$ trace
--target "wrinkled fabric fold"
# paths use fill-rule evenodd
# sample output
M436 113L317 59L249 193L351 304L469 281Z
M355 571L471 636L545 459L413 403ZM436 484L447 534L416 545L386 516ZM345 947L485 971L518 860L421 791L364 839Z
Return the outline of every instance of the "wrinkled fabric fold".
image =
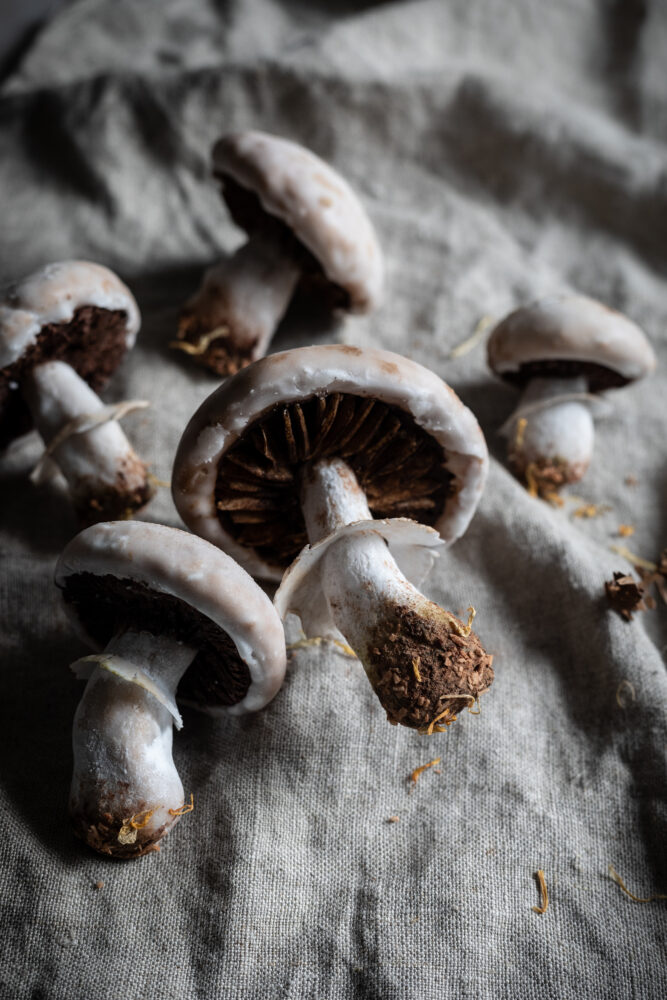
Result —
M431 368L449 383L480 420L493 458L486 490L468 532L436 562L420 589L463 619L475 607L475 630L494 661L495 681L477 718L464 711L446 732L427 737L388 725L359 664L330 642L296 644L283 690L258 716L214 720L185 709L173 756L195 810L184 815L161 852L123 866L95 857L73 839L67 820L71 722L81 689L67 665L89 652L68 630L51 577L57 556L77 529L60 482L29 483L42 446L30 435L0 457L0 702L5 712L0 750L0 863L3 867L1 996L50 1000L244 998L439 1000L443 997L573 1000L665 996L664 901L633 903L609 876L610 863L637 897L667 892L667 769L665 765L667 609L662 603L626 622L608 608L603 582L633 567L610 547L620 543L653 562L667 542L667 269L666 94L667 11L664 4L471 0L340 3L83 0L66 6L38 33L0 91L1 279L11 281L54 259L91 258L118 271L137 297L144 319L136 347L102 394L105 403L147 398L151 409L127 417L128 434L159 480L167 482L180 434L217 381L171 348L182 304L196 291L204 269L234 252L245 239L224 208L210 169L210 149L220 133L261 128L305 144L348 178L369 213L387 258L387 296L377 314L339 321L299 295L280 325L270 350L335 341L398 351ZM483 344L451 360L485 314L495 319L545 293L576 290L622 310L645 330L658 355L658 370L646 383L608 394L597 424L592 466L561 509L530 497L507 469L501 427L518 403L518 393L489 374ZM167 488L161 488L141 517L179 526ZM542 916L531 911L542 902L536 871L545 872L550 904ZM575 513L586 503L604 505L595 518ZM411 772L440 757L412 783Z

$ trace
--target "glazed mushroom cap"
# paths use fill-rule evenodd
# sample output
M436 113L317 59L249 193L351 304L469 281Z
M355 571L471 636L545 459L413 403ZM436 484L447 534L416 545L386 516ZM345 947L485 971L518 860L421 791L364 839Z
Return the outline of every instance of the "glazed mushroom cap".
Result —
M319 157L294 142L258 131L247 131L221 138L213 149L213 172L225 183L230 180L258 200L258 206L238 208L235 200L223 186L223 193L236 222L249 231L258 224L254 216L258 207L271 218L280 220L312 254L331 283L346 292L348 310L359 313L369 312L379 304L383 282L383 258L374 230L358 198L346 181Z
M140 324L140 316L136 302L129 290L112 271L101 265L84 261L64 261L50 264L7 289L0 305L0 439L5 443L30 429L32 423L27 407L16 390L22 378L39 364L54 360L67 362L96 392L105 384L134 343Z
M61 555L56 568L56 585L61 589L66 611L81 639L99 650L120 630L128 627L161 635L166 634L199 650L179 685L178 698L212 715L236 715L262 708L274 697L284 680L286 658L283 629L269 599L241 567L208 542L181 530L147 522L128 521L102 523L88 528L73 539Z
M547 297L511 313L494 328L487 343L488 362L493 371L507 380L520 383L536 377L568 378L572 376L585 375L592 391L621 386L649 374L655 367L655 355L643 331L625 316L595 300L581 295L560 294Z
M192 530L225 550L255 575L277 580L308 541L299 500L301 466L312 460L334 455L344 459L355 472L375 518L405 517L431 525L448 544L464 534L479 501L487 473L488 457L485 441L475 417L439 377L413 361L387 351L334 345L296 349L264 358L227 380L202 404L189 423L178 447L172 482L174 500L183 519Z

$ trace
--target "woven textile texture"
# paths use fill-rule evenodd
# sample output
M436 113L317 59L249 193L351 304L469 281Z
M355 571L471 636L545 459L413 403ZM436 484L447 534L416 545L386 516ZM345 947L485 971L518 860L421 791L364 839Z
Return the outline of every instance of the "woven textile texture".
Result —
M611 863L638 897L667 891L665 606L623 620L605 604L604 580L632 565L609 547L620 542L652 561L667 542L667 8L661 0L426 0L354 3L350 0L81 0L66 6L39 32L0 91L1 276L9 281L52 259L89 258L116 268L138 297L144 322L136 349L104 392L105 400L148 398L153 406L126 419L126 431L159 478L166 480L183 426L216 381L170 348L180 304L195 289L203 268L240 243L210 175L209 148L221 132L255 126L302 141L344 173L367 205L387 256L387 296L378 314L340 324L297 300L279 329L273 348L336 341L395 349L432 368L459 393L481 422L493 458L486 491L468 533L442 557L424 586L428 595L454 611L477 608L476 630L495 658L496 680L477 718L464 713L446 732L429 738L388 725L359 664L329 645L294 650L284 688L265 712L218 722L184 709L185 729L175 737L175 761L195 805L156 853L130 863L107 862L73 840L67 818L71 720L82 689L67 665L86 652L66 623L52 579L54 560L77 526L57 482L36 489L27 478L42 449L31 435L0 458L0 857L2 866L0 996L5 1000L267 1000L372 1000L650 998L667 996L665 900L634 903L608 875ZM594 518L576 517L577 499L558 509L530 497L508 471L499 430L518 397L487 372L483 345L450 359L484 314L496 317L544 293L575 288L622 310L644 327L658 354L658 371L649 381L611 394L598 419L590 473L571 493L610 508ZM179 525L168 490L161 489L142 517ZM551 903L540 916L537 870L544 870ZM442 761L412 786L410 772L438 756ZM635 526L633 538L618 538L619 524Z

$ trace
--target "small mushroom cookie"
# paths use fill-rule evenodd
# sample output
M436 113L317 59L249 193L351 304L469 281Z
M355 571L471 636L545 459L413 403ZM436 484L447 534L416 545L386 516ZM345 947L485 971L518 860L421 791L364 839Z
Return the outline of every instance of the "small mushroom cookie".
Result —
M562 294L548 297L512 312L493 329L487 344L488 362L494 373L522 388L521 400L511 422L509 460L515 474L543 493L559 489L564 484L579 480L586 472L592 455L594 432L590 395L626 385L651 373L655 367L655 355L644 333L625 316L588 297Z
M341 176L312 152L293 142L261 132L249 131L220 138L213 150L213 172L222 184L222 195L236 224L248 233L249 240L229 258L207 271L200 289L183 310L176 345L180 347L218 375L228 375L264 355L275 330L300 281L318 282L334 307L362 314L379 305L383 281L383 257L373 228L356 194Z
M180 442L172 477L175 504L188 526L234 556L253 574L279 580L288 569L274 601L281 615L298 613L307 635L343 636L358 655L391 721L426 729L437 717L446 722L491 685L491 659L468 627L415 589L437 551L464 534L484 486L488 462L485 440L474 416L436 375L416 363L389 352L341 346L296 349L260 360L225 382L194 414Z
M95 393L104 386L134 342L141 322L137 305L127 287L107 267L84 261L67 261L50 264L7 289L0 304L0 446L31 429L33 423L47 446L48 454L66 478L75 507L84 523L126 513L142 507L152 495L145 464L138 458L121 429Z
M122 858L137 857L152 849L183 813L184 791L172 758L172 725L183 726L175 698L213 715L238 714L263 708L274 696L284 680L286 657L283 627L268 597L242 568L213 545L184 531L152 523L127 521L97 524L84 530L70 542L57 563L56 578L69 616L84 641L104 652L77 661L71 668L88 681L74 719L73 738L74 766L69 806L76 834L99 852Z

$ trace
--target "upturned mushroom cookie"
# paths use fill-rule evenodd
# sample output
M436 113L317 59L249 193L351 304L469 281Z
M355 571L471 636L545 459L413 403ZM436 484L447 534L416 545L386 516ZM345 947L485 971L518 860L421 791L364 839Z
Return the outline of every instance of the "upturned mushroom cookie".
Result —
M490 687L493 676L491 660L470 627L426 598L416 588L438 551L464 533L477 505L487 473L487 448L476 419L446 384L424 367L390 352L342 346L301 348L264 358L227 381L205 401L189 423L179 446L173 473L173 497L181 515L190 528L230 553L255 575L283 581L274 600L281 616L296 612L308 636L344 637L359 657L390 721L425 730L446 722Z
M96 393L108 380L134 343L141 321L134 297L114 273L100 265L83 261L65 261L49 265L7 289L0 304L0 447L35 426L47 446L47 455L67 479L73 504L82 520L87 523L132 512L147 503L153 493L145 464L137 457L116 419L109 419L118 409L104 406Z
M286 659L283 627L269 599L245 571L216 547L188 532L152 523L129 521L98 524L86 529L71 541L58 560L55 579L71 621L83 640L103 652L79 659L71 668L88 682L73 721L74 766L69 806L76 834L99 852L128 859L146 853L168 832L184 811L183 787L172 758L172 726L183 727L176 699L215 716L235 715L263 708L276 694L284 679Z
M509 423L509 461L515 474L539 492L546 493L583 478L592 457L594 434L590 395L626 385L649 374L655 367L655 355L644 333L624 315L586 296L561 294L548 297L512 312L492 330L487 345L489 367L498 375L523 389L520 402Z
M299 144L261 132L249 131L220 138L213 150L213 172L222 185L222 195L236 224L248 233L248 241L230 257L206 272L201 288L185 307L174 346L180 347L218 375L228 375L262 356L300 281L317 284L334 308L364 314L379 305L383 281L383 258L374 230L359 200L345 180L320 158Z

